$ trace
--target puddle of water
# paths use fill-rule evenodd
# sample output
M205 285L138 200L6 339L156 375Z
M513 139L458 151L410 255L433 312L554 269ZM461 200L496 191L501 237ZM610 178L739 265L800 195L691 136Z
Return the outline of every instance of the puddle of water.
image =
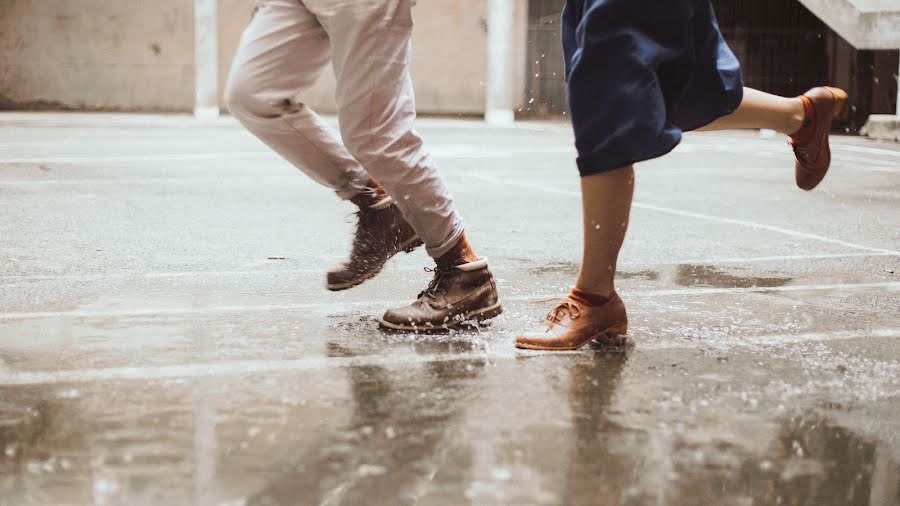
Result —
M528 269L529 274L533 275L554 274L564 274L573 276L577 275L580 269L580 264L572 262L556 262L534 267ZM616 271L616 280L642 280L653 281L658 280L660 276L659 272L651 270L642 270L638 271Z
M810 412L795 417L752 407L752 416L741 418L743 410L714 397L719 387L698 390L691 382L721 385L722 389L744 384L729 372L679 379L684 367L673 367L673 360L626 347L579 354L551 355L496 362L485 359L433 362L395 367L367 364L279 375L79 385L76 397L69 386L1 388L0 425L0 453L0 495L23 505L67 501L78 504L242 503L276 505L303 502L337 504L506 504L529 503L562 504L895 504L900 490L900 464L893 449ZM396 346L398 352L429 354L473 350L473 344L424 339ZM704 437L705 432L739 429L744 422L765 427L760 438ZM326 341L325 354L331 357L355 357L369 350L352 342ZM651 392L651 400L670 387L681 397L661 402L624 403L622 398Z
M777 287L786 285L794 278L782 277L763 277L741 276L727 273L713 266L697 265L678 265L676 273L675 282L680 286L691 287L738 288Z
M897 504L900 499L900 463L889 447L883 444L868 440L813 414L808 414L784 421L774 446L767 451L765 457L749 457L737 463L734 469L723 469L712 462L697 467L696 462L684 462L678 467L680 499L692 502L712 504L726 497L743 498L748 504L882 505ZM724 454L729 449L721 449Z

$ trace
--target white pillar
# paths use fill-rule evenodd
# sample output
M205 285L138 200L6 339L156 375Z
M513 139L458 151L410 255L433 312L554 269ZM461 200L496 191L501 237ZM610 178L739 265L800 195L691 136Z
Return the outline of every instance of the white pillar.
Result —
M194 116L200 119L218 117L219 113L218 92L218 65L217 0L194 0L195 36L195 99Z
M513 0L488 0L487 11L487 61L485 91L486 92L485 119L488 123L497 124L511 124L514 120L514 111L512 78L513 74L513 29L514 11Z

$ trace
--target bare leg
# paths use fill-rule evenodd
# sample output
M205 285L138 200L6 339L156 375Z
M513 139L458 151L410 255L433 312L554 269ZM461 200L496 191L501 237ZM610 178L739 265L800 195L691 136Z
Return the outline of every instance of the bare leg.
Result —
M634 188L634 168L630 165L610 171L581 177L583 207L584 247L582 264L575 289L548 314L542 326L538 331L517 336L515 347L536 350L575 350L596 339L613 342L623 342L619 337L627 333L627 316L624 304L614 291L614 280L618 256L627 231Z
M799 97L787 98L769 94L750 88L744 88L744 96L739 108L731 114L720 118L699 130L704 131L751 128L763 128L777 131L789 135L798 131L803 125L805 114L803 102Z
M618 255L626 234L634 189L635 176L633 166L627 166L616 170L588 176L581 178L583 209L584 239L583 261L576 286L579 290L600 295L609 295L613 290Z

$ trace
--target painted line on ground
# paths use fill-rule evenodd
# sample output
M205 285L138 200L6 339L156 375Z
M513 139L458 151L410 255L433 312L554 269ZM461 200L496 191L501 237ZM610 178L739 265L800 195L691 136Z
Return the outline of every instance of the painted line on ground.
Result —
M565 353L518 351L513 349L511 336L506 343L495 343L502 346L483 352L432 354L393 353L388 355L368 355L352 357L311 357L289 360L251 360L186 364L163 366L143 366L96 368L53 371L0 372L0 386L16 386L102 382L106 381L178 379L217 376L226 376L323 370L350 367L393 366L413 365L443 362L482 360L513 360L519 358L527 358L591 353L591 350ZM728 349L738 349L752 345L779 345L809 342L821 342L859 338L900 338L900 329L894 328L798 334L750 336L735 336L733 343L716 342ZM636 350L691 349L704 347L704 343L643 342L638 338L634 341Z
M703 144L706 139L718 139L732 141L742 141L768 147L772 149L782 149L787 140L787 136L777 135L772 138L766 138L732 135L709 131L705 132L688 133L685 137L684 143L690 143ZM900 157L900 150L894 150L881 148L870 146L846 144L839 142L834 142L836 137L832 137L830 146L833 154L837 151L841 151L861 153L883 156Z
M328 267L316 268L256 270L225 270L221 271L211 270L181 271L139 272L68 274L52 275L10 275L0 276L0 286L9 286L14 283L41 281L93 281L114 280L169 279L204 277L274 276L283 275L322 275ZM637 262L620 262L619 266L623 269L642 269L674 265L713 265L735 263L757 263L802 260L891 257L900 256L900 254L888 253L861 252L853 253L816 254L802 255L778 255L759 257L733 257L679 260L660 264ZM397 272L420 272L423 266L396 266L385 269L384 273ZM505 268L495 268L494 272L503 273ZM340 256L332 259L336 262L343 260Z
M742 155L768 159L786 163L788 169L793 166L793 156L789 148L785 148L783 144L757 140L745 141L744 145L738 146L731 144L717 144L695 139L691 141L685 141L672 152L678 154L689 154L707 151L711 151L733 155ZM839 171L848 170L858 172L900 173L900 166L893 161L880 158L868 158L845 153L835 152L832 159L834 165ZM866 153L866 150L857 150L850 153ZM875 156L881 153L869 153ZM900 156L900 152L895 153L887 151Z
M848 248L892 255L900 255L900 251L862 245L828 237L746 220L728 218L638 202L634 202L633 207L686 217L729 224L739 225L760 230L765 230L827 243L840 245ZM475 173L470 173L466 176L490 183L527 188L544 192L570 196L581 197L580 192L513 180L496 178Z
M276 180L288 180L295 183L304 184L305 180L298 180L296 175L288 173L289 174L270 174L251 177L245 176L230 176L226 175L215 177L177 177L122 178L116 179L107 178L81 179L63 179L29 180L0 181L0 186L12 187L17 186L71 185L89 185L93 186L100 185L167 184L171 185L188 184L203 184L220 186L227 183L238 184Z
M26 320L48 318L94 318L145 317L204 314L240 313L307 310L361 307L389 307L408 303L408 300L375 300L371 301L343 302L336 301L311 303L204 306L109 310L109 309L57 311L17 312L0 313L0 320ZM805 285L790 285L769 287L719 288L693 288L622 292L625 298L673 297L757 293L782 293L812 291L842 291L877 289L884 289L890 291L900 291L900 282L874 282L870 283ZM557 294L503 297L505 301L530 302L551 299L561 296Z
M248 152L230 153L217 153L156 154L140 155L117 155L98 157L92 156L0 158L0 165L7 164L94 164L171 161L221 160L236 160L262 158L268 158L279 161L285 161L272 152ZM435 149L430 151L431 156L438 159L511 159L517 154L535 154L559 152L574 153L571 149L557 151L551 148L526 150L518 149L487 150L474 148L463 151L459 151Z
M215 160L253 158L264 157L280 159L274 151L253 151L249 152L228 152L206 153L156 154L132 155L88 156L46 157L0 158L0 164L27 163L31 164L46 163L89 163L122 162L163 161Z
M861 153L872 154L882 156L891 156L900 158L900 150L890 150L886 149L862 146L839 144L831 144L832 152L837 151L843 151Z
M0 164L37 164L70 163L74 164L164 161L217 160L267 158L282 160L272 151L250 151L248 152L180 153L157 153L138 155L70 156L14 157L0 159ZM555 145L535 147L486 148L469 145L457 145L449 144L436 146L430 149L430 154L437 159L512 159L518 154L538 155L543 154L567 154L573 157L577 154L572 145ZM737 152L758 157L788 161L792 158L789 151L775 148L773 144L759 141L756 149L744 147L739 148L695 140L688 140L679 146L674 153L688 154L700 151L713 151L733 154ZM845 166L841 168L857 171L900 173L900 169L889 160L862 157L845 154L835 154L834 162ZM858 148L852 152L865 153L872 151L865 148ZM900 155L887 150L878 150L880 156L883 152Z

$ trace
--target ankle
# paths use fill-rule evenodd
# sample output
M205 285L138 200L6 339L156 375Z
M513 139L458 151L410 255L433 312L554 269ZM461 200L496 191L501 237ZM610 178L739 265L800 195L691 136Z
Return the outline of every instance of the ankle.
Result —
M377 183L373 181L367 188L349 200L361 209L372 207L388 198L389 198L384 189Z
M436 264L440 267L450 267L478 261L479 259L471 245L464 234L451 249L443 255L435 259Z
M796 140L803 141L808 135L807 131L811 131L814 118L814 110L811 103L804 96L799 96L792 100L791 110L785 128L785 133Z
M603 306L612 298L612 290L606 290L588 291L576 287L572 289L569 297L585 305L594 307Z

